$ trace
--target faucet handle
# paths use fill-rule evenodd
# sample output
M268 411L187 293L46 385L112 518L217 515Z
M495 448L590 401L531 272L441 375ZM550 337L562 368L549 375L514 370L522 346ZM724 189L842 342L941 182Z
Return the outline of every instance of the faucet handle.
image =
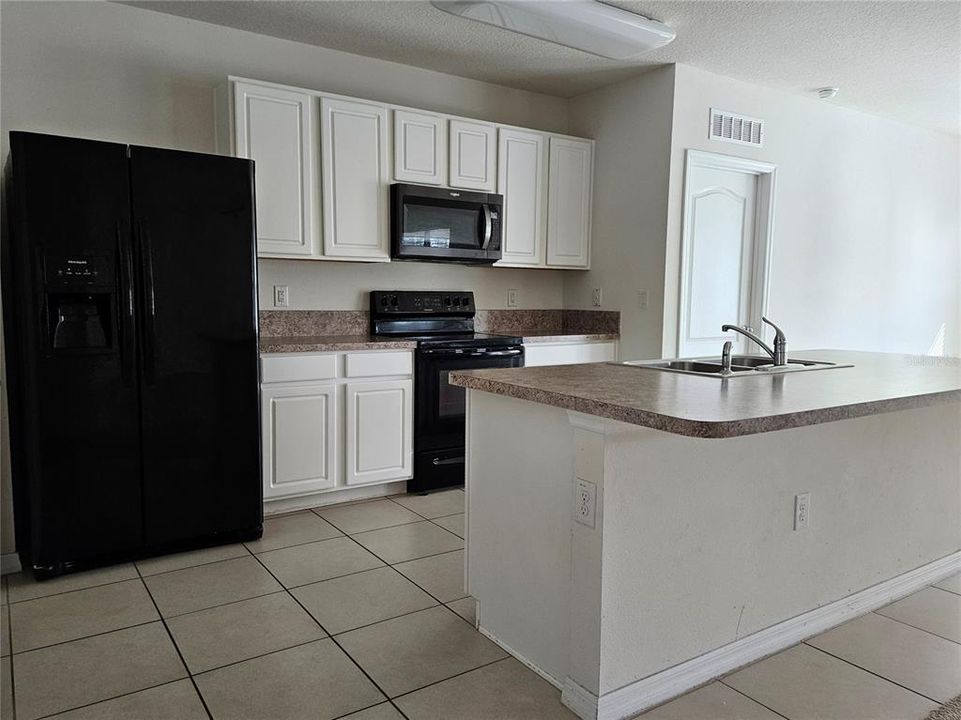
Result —
M767 324L771 326L775 331L776 335L776 340L780 341L784 341L786 339L785 335L781 329L774 323L767 318L762 315L762 321Z

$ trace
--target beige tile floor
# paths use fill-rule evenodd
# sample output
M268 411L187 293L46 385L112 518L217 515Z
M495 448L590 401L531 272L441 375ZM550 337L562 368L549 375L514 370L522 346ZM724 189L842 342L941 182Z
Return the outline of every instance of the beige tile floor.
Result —
M135 718L139 720L307 720L429 720L572 720L556 689L474 630L475 604L463 589L464 497L459 489L425 496L400 496L295 513L266 520L263 540L119 565L38 583L19 574L0 581L0 717L4 720ZM939 703L961 692L961 576L956 576L737 672L642 715L643 720L919 719Z

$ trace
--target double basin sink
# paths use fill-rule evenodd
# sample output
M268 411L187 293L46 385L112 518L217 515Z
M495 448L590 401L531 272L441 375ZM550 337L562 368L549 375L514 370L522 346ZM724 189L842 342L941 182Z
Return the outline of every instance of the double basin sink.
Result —
M662 371L722 378L743 377L851 367L851 365L816 360L788 359L787 365L775 366L769 357L742 355L732 355L731 360L731 373L723 373L720 358L679 359L673 360L637 360L619 361L612 364Z

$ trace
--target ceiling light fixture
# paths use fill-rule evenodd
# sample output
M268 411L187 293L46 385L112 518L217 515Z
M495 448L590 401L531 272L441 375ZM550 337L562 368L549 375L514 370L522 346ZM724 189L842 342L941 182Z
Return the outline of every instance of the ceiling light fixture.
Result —
M836 87L824 87L816 90L817 95L821 99L830 99L836 97L840 89Z
M593 0L430 0L434 6L446 12L611 59L625 60L668 44L675 38L674 30L662 23L628 11Z

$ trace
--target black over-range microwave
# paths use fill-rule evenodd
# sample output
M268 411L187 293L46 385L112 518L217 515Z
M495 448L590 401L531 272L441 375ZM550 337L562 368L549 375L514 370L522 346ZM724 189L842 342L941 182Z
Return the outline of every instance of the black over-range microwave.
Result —
M395 259L476 264L489 264L501 259L503 196L496 194L408 184L393 184L391 188L391 257Z

